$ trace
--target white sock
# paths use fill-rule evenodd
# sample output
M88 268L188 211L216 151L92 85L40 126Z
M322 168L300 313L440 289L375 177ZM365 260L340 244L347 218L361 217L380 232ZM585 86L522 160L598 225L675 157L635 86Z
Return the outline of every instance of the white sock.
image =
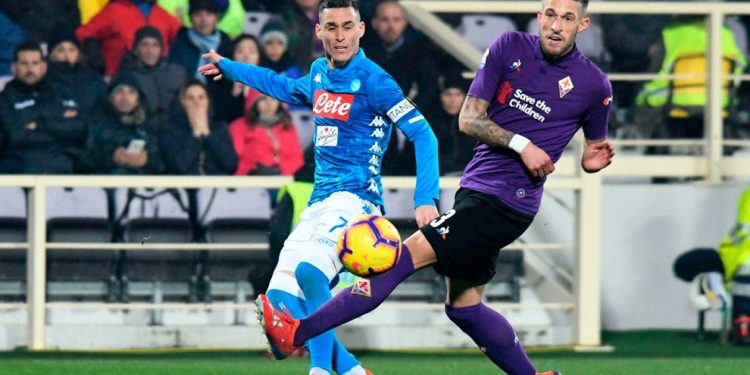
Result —
M341 375L366 375L365 369L360 365L358 365Z
M319 367L314 367L310 369L309 375L330 375L330 373L326 370Z

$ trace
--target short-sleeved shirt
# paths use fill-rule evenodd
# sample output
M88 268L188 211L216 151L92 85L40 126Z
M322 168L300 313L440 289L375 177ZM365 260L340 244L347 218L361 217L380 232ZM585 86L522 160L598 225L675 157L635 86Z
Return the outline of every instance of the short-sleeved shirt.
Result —
M564 149L578 129L582 127L586 138L593 140L606 138L608 115L612 97L611 86L605 74L574 47L568 54L553 60L545 58L538 36L517 32L509 32L498 37L484 54L475 78L469 90L468 95L489 101L488 117L507 130L524 136L547 153L554 163L559 159ZM496 148L480 143L475 148L475 155L466 167L460 186L492 195L520 213L534 215L538 211L546 178L533 177L526 168L516 152L506 148Z

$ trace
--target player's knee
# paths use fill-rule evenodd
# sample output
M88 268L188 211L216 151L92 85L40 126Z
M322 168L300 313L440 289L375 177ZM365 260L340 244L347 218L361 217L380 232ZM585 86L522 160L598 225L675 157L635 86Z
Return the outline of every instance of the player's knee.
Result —
M322 271L313 265L307 262L300 262L295 269L295 276L299 285L303 292L308 293L308 290L317 286L318 285L328 286L328 279Z
M461 307L463 308L454 307L446 303L445 308L445 312L449 319L460 328L463 328L463 326L470 323L474 321L472 314L467 313L467 310L476 310L472 307ZM476 305L477 309L480 305Z

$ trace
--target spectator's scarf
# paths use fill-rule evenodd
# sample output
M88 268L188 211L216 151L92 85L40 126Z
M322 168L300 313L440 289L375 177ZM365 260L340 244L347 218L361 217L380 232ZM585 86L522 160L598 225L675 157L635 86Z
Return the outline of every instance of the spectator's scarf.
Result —
M201 57L199 58L197 66L195 68L195 78L201 82L206 83L206 77L197 72L197 68L210 62L209 60L203 58L202 55L212 49L217 50L219 46L221 39L220 31L217 29L210 35L203 35L194 31L193 29L188 29L188 36L191 42L199 49Z

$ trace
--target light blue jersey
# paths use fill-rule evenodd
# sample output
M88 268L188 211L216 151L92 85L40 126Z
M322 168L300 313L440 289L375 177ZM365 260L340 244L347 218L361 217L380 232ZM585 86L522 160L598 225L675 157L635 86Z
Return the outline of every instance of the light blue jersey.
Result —
M217 64L225 78L240 82L289 104L312 106L316 128L313 134L316 166L314 189L309 204L321 201L337 191L347 191L377 205L383 206L382 189L380 172L382 158L386 151L394 123L414 143L417 162L417 180L414 199L415 205L435 205L439 195L438 186L439 175L437 141L428 123L416 107L408 100L392 77L376 64L366 57L361 49L345 67L330 68L325 58L319 58L312 63L309 74L299 79L292 79L279 75L268 69L223 59Z

